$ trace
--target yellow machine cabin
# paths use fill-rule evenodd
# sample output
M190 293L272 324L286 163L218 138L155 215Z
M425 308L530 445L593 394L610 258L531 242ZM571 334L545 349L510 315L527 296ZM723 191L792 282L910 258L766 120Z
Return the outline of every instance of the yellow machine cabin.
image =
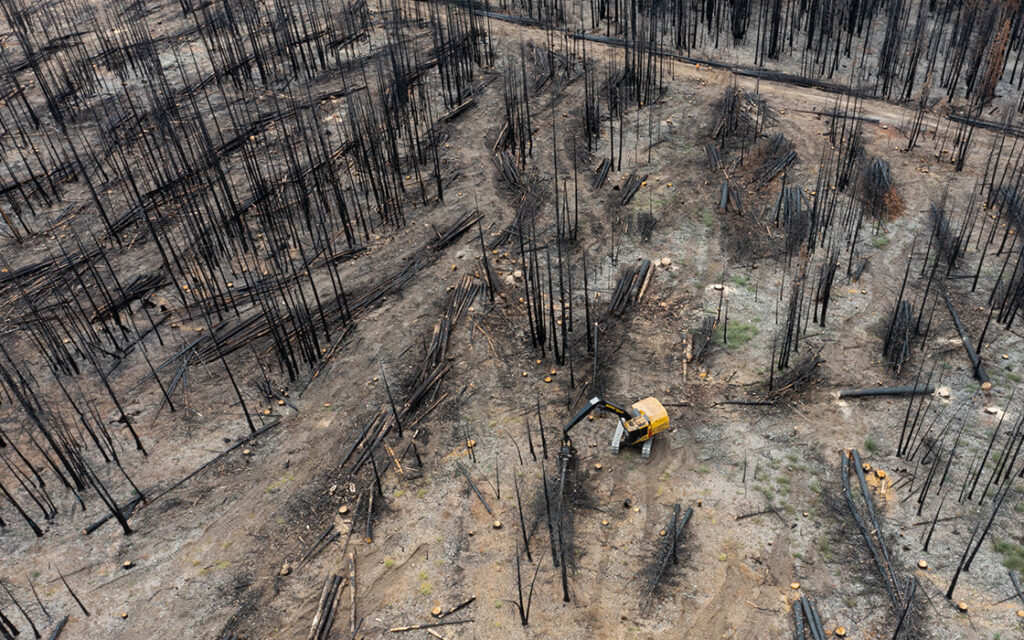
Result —
M634 403L628 410L595 396L576 413L563 430L563 444L569 444L569 432L572 428L595 410L606 411L618 416L618 424L611 444L612 452L617 454L623 445L630 446L642 444L641 454L644 459L649 459L653 442L653 436L669 428L669 417L663 405L652 396Z

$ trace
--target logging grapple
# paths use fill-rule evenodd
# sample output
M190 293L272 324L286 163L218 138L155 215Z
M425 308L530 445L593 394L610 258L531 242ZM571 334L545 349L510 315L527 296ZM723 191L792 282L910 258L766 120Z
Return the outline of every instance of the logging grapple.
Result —
M594 411L605 411L618 417L618 424L611 443L612 453L617 454L623 445L628 446L641 445L641 456L645 459L650 457L654 436L669 427L669 419L666 409L656 398L649 397L632 404L628 409L617 406L598 397L590 399L572 418L563 429L563 449L572 448L568 433L571 429Z

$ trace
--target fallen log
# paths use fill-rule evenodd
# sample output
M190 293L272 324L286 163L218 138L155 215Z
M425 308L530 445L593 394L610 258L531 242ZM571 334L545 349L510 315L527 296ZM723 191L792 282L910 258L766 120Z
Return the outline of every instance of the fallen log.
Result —
M437 615L436 617L440 619L444 618L457 612L470 605L476 600L476 595L470 597L464 601Z
M867 123L876 124L881 121L877 118L860 115L856 115L845 112L836 111L796 110L798 112L812 114L820 116L849 120L858 121Z
M310 561L318 555L331 544L339 539L342 531L334 530L334 526L332 523L328 528L314 544L302 557L299 562L298 568L302 568ZM355 527L349 527L349 536L354 528Z
M350 599L350 626L351 636L353 639L362 623L362 617L357 621L357 613L356 603L357 594L356 592L357 580L356 555L355 548L349 552L349 577Z
M892 587L885 566L871 533L865 524L854 502L851 490L849 477L851 461L849 457L844 451L841 455L841 467L842 493L851 514L860 532L869 551L875 566L882 580L894 608L900 606L900 601Z
M137 496L121 507L121 512L125 519L131 518L136 508L143 501L143 496ZM97 530L112 518L113 514L111 513L83 528L82 535L89 535Z
M335 576L333 582L332 591L332 595L329 600L328 608L325 612L318 631L315 640L327 640L330 636L342 591L343 591L345 578L341 576Z
M608 158L603 158L595 172L595 177L592 183L592 189L600 189L603 185L608 175L610 169L611 163Z
M707 144L704 149L707 157L709 171L718 171L722 165L720 152L714 144Z
M621 206L627 205L633 198L639 189L646 181L648 174L641 176L632 172L628 177L621 190L622 194L619 204Z
M825 632L815 605L808 597L802 596L798 602L808 623L811 634L815 640L825 640Z
M1024 138L1024 129L990 121L970 118L954 114L947 116L949 120L955 122L998 132L1020 138Z
M464 466L459 463L455 463L458 469L467 480L471 488L483 505L489 514L493 514L493 511L482 495L477 486L471 478Z
M307 640L314 640L318 634L326 605L334 584L334 578L337 576L328 576L324 584L322 592L314 617L312 621L310 630L307 636Z
M991 383L982 366L981 360L973 346L965 329L948 296L948 292L943 289L943 297L945 302L964 345L966 351L974 369L975 376L982 384L987 383Z
M388 631L391 633L397 633L418 630L422 630L444 626L459 625L473 622L473 619L465 619L461 620L458 620L429 623L407 626L390 628Z
M450 122L458 117L471 107L475 105L475 98L470 97L470 98L458 105L448 112L441 116L440 120L444 122Z
M899 637L901 630L905 630L908 637L910 634L909 628L904 626L910 613L913 603L918 583L916 576L907 580L907 585L905 591L907 595L905 599L906 603L901 614L895 631L893 635L894 640Z
M266 433L281 423L281 417L275 417L272 421L241 439L233 445L216 456L148 501L143 506L147 506L152 504L169 493L178 488L234 451L256 438Z
M50 635L48 640L57 640L61 634L70 616L65 615L57 624L53 631Z
M1015 574L1011 569L1008 573L1017 595L1021 600L1024 603L1024 593Z
M868 388L846 389L839 391L839 398L889 396L926 395L934 393L935 389L934 385L929 385L903 386Z
M757 511L743 514L735 516L735 520L737 521L761 515L770 514L774 513L774 509L764 509Z

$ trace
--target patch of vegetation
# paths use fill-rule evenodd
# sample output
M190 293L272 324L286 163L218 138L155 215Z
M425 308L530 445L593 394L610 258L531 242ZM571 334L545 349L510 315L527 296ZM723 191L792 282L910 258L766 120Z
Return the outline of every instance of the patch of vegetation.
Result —
M749 275L745 274L735 274L731 276L731 280L736 287L747 287L750 281Z
M875 248L881 250L886 248L890 244L891 240L888 236L881 235L879 236L874 236L872 239L872 243Z
M294 478L294 474L286 474L270 485L265 489L265 493L272 493L277 491Z
M1003 556L1002 562L1005 567L1018 573L1024 573L1024 546L1018 545L1012 542L1004 540L996 540L994 544L995 550Z
M831 561L832 553L830 542L827 536L823 534L818 540L817 546L819 551L821 554L823 559L827 562Z
M737 320L731 320L728 325L726 334L721 330L718 331L717 336L718 341L724 344L724 338L728 338L727 349L733 350L743 346L759 334L759 329L755 324L742 322Z
M699 213L699 214L704 225L708 227L709 229L713 227L715 218L714 213L710 210L704 207Z
M383 563L385 568L389 569L393 567L395 564L395 560L392 558L388 557L386 558L385 558Z
M867 436L864 441L864 449L869 453L873 453L877 452L879 448L879 444L875 439L870 436Z
M224 570L230 567L232 563L227 560L222 560L213 565L208 566L200 570L200 575L202 575L212 571L217 571Z

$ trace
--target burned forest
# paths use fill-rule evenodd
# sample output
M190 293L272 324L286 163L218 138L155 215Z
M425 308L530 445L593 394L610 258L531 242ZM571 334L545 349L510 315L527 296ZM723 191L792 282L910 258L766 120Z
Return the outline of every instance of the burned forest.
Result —
M156 0L0 0L0 638L269 640L559 638L1005 640L1024 637L1024 4L1016 0Z

